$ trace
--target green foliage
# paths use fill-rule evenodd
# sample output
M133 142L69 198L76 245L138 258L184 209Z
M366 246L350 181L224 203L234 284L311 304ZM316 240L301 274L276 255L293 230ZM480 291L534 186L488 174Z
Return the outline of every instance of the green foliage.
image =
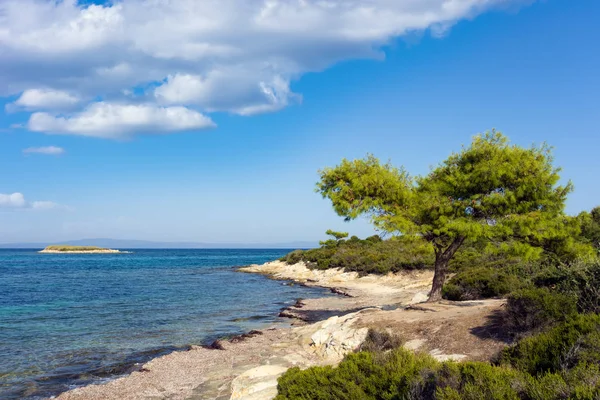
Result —
M344 159L339 166L320 171L321 179L317 185L317 191L331 200L337 213L351 220L365 213L370 215L376 226L389 231L420 234L437 244L446 245L449 238L461 236L473 239L481 237L502 236L515 236L521 239L541 239L548 236L550 224L555 231L559 226L551 221L561 214L566 196L571 191L571 185L557 186L559 169L553 168L551 152L548 146L525 148L509 145L508 139L497 131L475 137L471 145L452 155L427 176L412 178L403 169L395 168L390 164L381 164L373 155L361 160L348 161Z
M587 224L586 219L582 216L583 213L576 217L563 216L561 223L562 227L551 237L545 238L537 243L538 247L544 250L543 256L547 261L556 262L570 263L582 258L586 259L593 258L598 255L598 250L592 246L592 240L584 236L584 232Z
M372 399L401 399L406 397L413 387L422 381L421 372L435 367L437 363L431 357L423 355L416 356L410 352L402 349L397 349L385 354L381 357L376 357L372 352L362 352L348 355L338 367L315 367L302 371L298 368L292 368L279 378L278 385L279 393L275 400L294 399L320 399L324 400L337 399L367 400Z
M340 240L348 237L349 234L346 232L339 232L331 230L327 230L326 233L326 234L331 236L336 240Z
M599 319L586 317L567 323L556 328L547 335L543 334L525 340L505 351L498 365L481 362L437 362L428 355L422 353L416 354L402 348L380 352L362 352L348 355L337 367L315 367L304 370L297 368L290 369L279 378L277 400L339 399L398 400L468 400L491 399L506 400L521 399L525 400L572 399L597 399L600 394L600 349L598 345Z
M438 378L436 384L435 399L446 400L475 400L482 399L507 400L520 399L526 389L526 379L524 375L510 368L497 367L484 363L466 362L464 363L446 363L438 373Z
M364 274L372 273L385 274L389 272L396 272L407 269L419 269L429 267L434 263L431 245L423 240L417 238L399 237L383 241L376 235L363 240L354 237L347 240L336 241L333 245L325 244L320 248L302 251L296 250L281 259L291 264L301 261L307 262L310 267L319 269L336 268L342 268L348 271L354 271Z
M443 297L449 300L459 301L501 297L524 286L522 280L518 277L496 268L483 267L465 270L452 277L444 287L443 292Z
M549 266L540 273L535 276L533 280L536 286L552 288L561 293L568 295L577 299L577 303L578 311L584 313L600 313L600 260L596 259L589 260L579 260L573 263L567 264L557 264Z
M439 298L449 262L465 240L473 241L494 239L504 241L510 239L517 241L524 248L539 245L550 238L557 237L564 228L563 207L567 195L572 189L571 184L559 186L559 169L553 167L551 149L547 146L524 148L509 144L508 139L499 132L493 131L475 137L471 145L452 155L425 176L413 178L401 168L395 168L390 163L382 164L373 155L361 160L349 161L345 159L338 166L320 171L320 180L317 184L317 190L322 196L331 200L335 211L348 220L367 214L377 228L390 232L400 232L405 235L416 235L432 243L436 254L434 283L431 296L433 300Z
M280 258L281 261L284 261L290 264L295 264L303 260L303 256L304 252L303 250L295 250Z
M577 217L580 223L581 227L581 236L596 249L597 252L600 252L600 206L592 209L590 213L584 212Z
M576 299L571 296L556 292L551 291L546 288L530 288L516 291L509 296L506 306L505 317L506 321L505 328L516 333L521 332L525 332L543 329L557 322L563 321L576 313Z
M600 366L600 315L577 315L572 317L567 321L546 332L520 340L517 344L503 350L499 359L499 364L507 365L536 376L568 370L582 364Z
M332 237L332 239L329 239L325 241L321 241L318 243L322 246L326 246L330 247L335 246L343 239L348 237L348 233L346 232L338 232L330 229L326 231L327 235Z

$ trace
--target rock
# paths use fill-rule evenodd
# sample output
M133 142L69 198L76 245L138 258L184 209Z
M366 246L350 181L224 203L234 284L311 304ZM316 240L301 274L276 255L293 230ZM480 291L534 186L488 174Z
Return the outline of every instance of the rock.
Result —
M330 290L332 293L341 295L347 297L355 297L353 296L341 289L333 287L334 288L330 288Z
M336 362L342 359L348 353L357 349L367 336L368 328L357 329L352 326L357 319L359 313L352 313L341 317L335 316L309 327L313 331L310 336L309 349L327 362Z
M428 300L429 296L427 292L419 292L414 295L409 304L414 304L426 302Z
M440 349L435 349L431 351L430 352L434 359L441 362L446 361L460 361L468 357L466 356L468 355L460 354L443 354Z
M215 350L225 350L225 348L223 345L223 341L221 340L215 340L214 342L207 346L204 346L205 348Z
M288 368L280 365L263 365L249 370L243 373L233 380L231 386L232 392L230 400L269 400L273 398L277 395L277 380Z
M424 339L415 339L408 341L402 346L405 348L409 350L413 350L413 351L418 349L427 341Z

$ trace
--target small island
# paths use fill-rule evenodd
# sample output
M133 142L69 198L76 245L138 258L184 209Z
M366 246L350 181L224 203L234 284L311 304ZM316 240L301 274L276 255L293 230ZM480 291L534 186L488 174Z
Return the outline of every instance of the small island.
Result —
M57 253L80 254L97 253L106 254L121 253L121 251L119 250L103 248L95 246L82 246L60 245L50 245L38 253Z

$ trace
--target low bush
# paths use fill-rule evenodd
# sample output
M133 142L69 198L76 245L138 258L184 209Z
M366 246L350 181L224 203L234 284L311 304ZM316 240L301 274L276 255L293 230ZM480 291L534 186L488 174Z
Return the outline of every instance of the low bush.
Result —
M443 297L449 300L459 301L501 297L524 286L524 283L518 277L496 268L485 267L470 269L460 272L450 279L443 288Z
M555 366L554 362L562 359L568 355L568 350L555 352L561 345L577 342L579 336L592 335L589 326L584 324L580 326L571 325L564 333L573 334L568 341L559 341L555 346L546 338L536 338L537 342L532 347L532 337L524 346L511 348L514 354L506 356L502 364L497 365L481 362L438 362L426 354L419 354L400 348L380 354L365 351L349 355L336 367L314 367L304 370L292 368L279 378L277 400L405 400L477 400L481 399L500 400L597 399L600 394L600 369L597 359L586 361L582 356L572 368L567 364L562 370L560 362ZM543 355L544 350L550 354L547 361ZM521 358L528 361L524 363L518 362Z
M535 331L539 331L551 325L565 320L576 313L576 299L568 295L551 291L546 288L531 288L516 291L509 296L507 301L505 315L506 329L514 333Z
M514 345L503 350L500 354L498 364L503 365L508 365L517 369L535 376L539 376L544 374L560 372L572 369L579 365L600 365L600 315L589 314L591 315L574 315L567 321L545 332L521 340Z
M551 288L557 291L568 295L577 298L577 303L578 311L584 313L600 313L600 262L597 258L590 260L579 260L573 263L567 264L561 264L550 266L540 273L535 276L533 280L536 286Z
M348 355L336 368L328 367L314 367L303 371L296 367L289 370L279 378L278 385L279 393L275 400L294 399L328 400L333 399L358 400L393 399L406 398L413 388L427 386L424 381L423 371L433 370L437 366L437 362L432 358L426 355L416 355L404 349L397 349L385 354L383 357L377 357L371 352L362 352Z
M319 248L307 250L296 250L280 259L291 264L303 261L307 263L309 267L317 269L341 268L347 271L353 271L363 274L375 273L380 274L385 274L402 270L427 268L433 265L433 250L430 244L420 239L412 238L394 238L387 240L382 240L377 236L372 236L366 239L362 240L354 236L346 240L331 240L326 242Z
M361 343L360 350L363 351L367 351L375 353L379 353L398 348L402 345L402 340L398 335L392 334L386 331L382 331L371 329L369 329L367 336L362 344Z

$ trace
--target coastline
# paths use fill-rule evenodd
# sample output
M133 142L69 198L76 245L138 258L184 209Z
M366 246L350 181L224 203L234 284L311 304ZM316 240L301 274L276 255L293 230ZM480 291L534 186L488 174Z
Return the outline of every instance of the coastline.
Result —
M370 327L379 327L399 331L407 338L406 346L415 350L427 351L439 359L473 359L484 358L501 344L477 339L464 342L469 348L456 348L451 340L442 343L447 334L439 329L448 322L458 330L457 335L464 335L474 325L483 324L487 315L502 306L502 301L473 302L464 324L454 322L464 316L466 307L440 304L424 311L405 309L408 305L425 301L432 276L432 271L411 271L383 276L368 275L363 277L338 270L319 271L310 269L302 263L289 265L279 260L259 265L239 268L239 272L263 274L273 279L293 281L303 285L328 288L341 296L302 300L283 310L280 316L293 318L290 327L272 326L225 340L217 340L210 347L192 346L186 351L177 351L151 360L129 375L101 384L92 384L62 393L57 398L62 400L83 399L126 399L159 398L181 399L188 398L246 400L272 399L276 394L277 378L290 367L297 366L303 368L318 365L335 365L349 352L358 348L366 336ZM431 335L422 333L432 321ZM433 319L431 311L436 311Z

